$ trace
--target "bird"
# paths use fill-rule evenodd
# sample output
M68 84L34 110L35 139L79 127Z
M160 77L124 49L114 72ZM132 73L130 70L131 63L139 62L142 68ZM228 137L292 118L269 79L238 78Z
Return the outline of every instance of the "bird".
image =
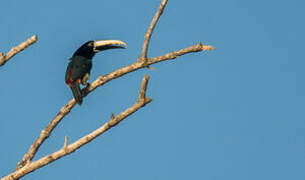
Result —
M73 55L69 60L65 75L65 81L72 91L72 93L76 101L79 105L81 105L83 100L83 96L82 91L80 87L80 84L87 87L89 86L88 79L89 81L92 64L92 59L96 53L106 50L110 49L121 48L127 48L127 46L125 42L118 40L95 40L97 41L90 40L85 43L79 48L75 51Z

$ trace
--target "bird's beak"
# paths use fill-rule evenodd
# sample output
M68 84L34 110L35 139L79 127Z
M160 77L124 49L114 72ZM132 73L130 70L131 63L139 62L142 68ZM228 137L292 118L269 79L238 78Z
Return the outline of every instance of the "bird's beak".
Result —
M117 40L100 40L98 41L94 41L94 52L96 53L104 50L116 48L127 48L126 42L125 44L123 41Z

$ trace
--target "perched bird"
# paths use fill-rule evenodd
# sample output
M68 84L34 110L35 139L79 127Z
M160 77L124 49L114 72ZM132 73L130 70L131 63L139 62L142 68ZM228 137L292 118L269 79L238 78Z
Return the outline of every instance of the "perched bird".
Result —
M125 48L127 47L125 43L121 41L117 40L101 40L99 41L89 41L83 44L73 55L70 59L67 68L65 76L65 81L67 85L71 88L73 95L77 103L80 105L82 104L82 99L83 97L82 92L80 87L80 83L84 85L84 86L88 86L87 80L88 81L90 77L90 73L92 66L92 59L95 54L101 51L116 48Z

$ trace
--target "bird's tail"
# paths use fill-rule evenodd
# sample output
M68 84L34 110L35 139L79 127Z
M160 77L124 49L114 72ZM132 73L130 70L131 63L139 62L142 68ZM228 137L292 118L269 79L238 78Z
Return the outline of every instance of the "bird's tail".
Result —
M82 104L82 97L83 99L82 94L82 92L80 88L79 83L72 83L70 87L72 91L74 97L77 103L80 105Z

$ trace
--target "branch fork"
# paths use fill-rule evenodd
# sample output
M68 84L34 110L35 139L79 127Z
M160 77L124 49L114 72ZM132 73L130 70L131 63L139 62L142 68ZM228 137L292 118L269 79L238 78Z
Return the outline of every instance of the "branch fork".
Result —
M28 162L31 160L27 159L28 163L13 173L7 176L2 178L1 180L15 180L20 178L33 171L53 162L73 152L86 144L90 142L113 127L117 125L123 120L153 100L148 97L144 99L139 99L134 105L122 112L116 116L112 113L110 120L106 123L94 131L87 135L68 145L68 139L66 135L63 147L59 150L40 159L33 162ZM145 75L143 79L142 84L140 88L140 93L139 97L145 97L147 84L148 82L149 76Z

